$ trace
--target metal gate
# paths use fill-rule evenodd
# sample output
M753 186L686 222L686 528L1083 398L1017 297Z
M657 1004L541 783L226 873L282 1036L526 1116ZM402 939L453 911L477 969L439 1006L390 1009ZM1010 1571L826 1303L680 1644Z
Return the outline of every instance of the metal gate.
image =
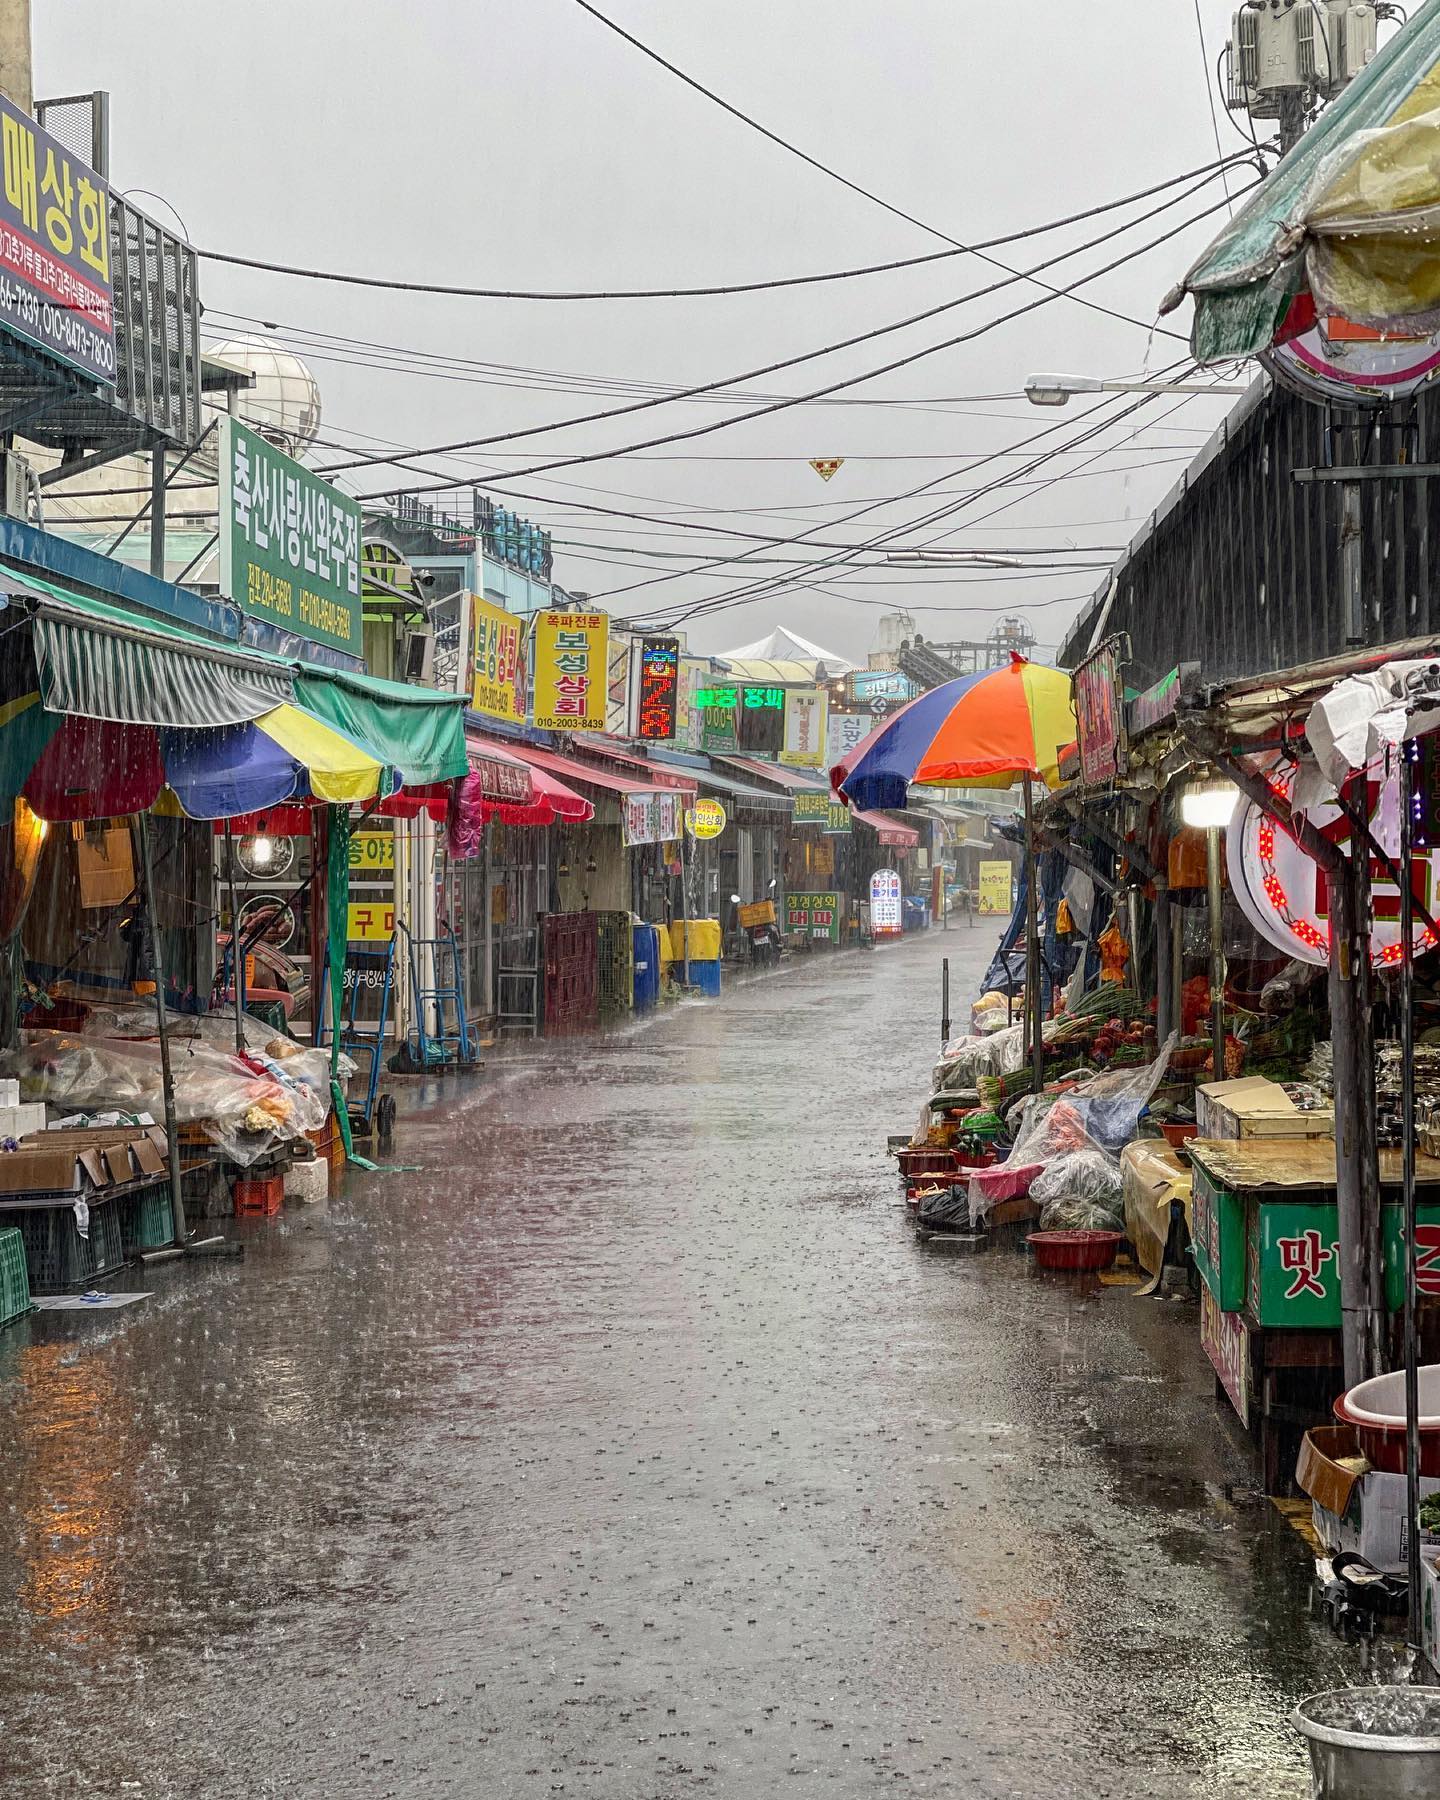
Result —
M549 914L544 920L543 1028L547 1035L573 1035L599 1026L598 967L598 921L595 913Z

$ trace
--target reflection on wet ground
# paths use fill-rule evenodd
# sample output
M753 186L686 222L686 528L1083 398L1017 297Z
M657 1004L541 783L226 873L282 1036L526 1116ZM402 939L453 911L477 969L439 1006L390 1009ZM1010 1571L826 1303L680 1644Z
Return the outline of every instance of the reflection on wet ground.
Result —
M151 1300L114 1316L48 1315L0 1335L0 1787L10 1800L56 1795L406 1797L565 1794L607 1800L872 1794L899 1780L910 1794L1269 1797L1308 1793L1302 1754L1284 1719L1296 1696L1353 1678L1350 1662L1307 1616L1304 1548L1257 1492L1254 1462L1214 1402L1193 1307L1033 1274L1013 1250L965 1257L912 1242L883 1140L914 1121L938 1035L940 955L968 994L991 946L981 931L935 934L872 953L816 958L605 1040L530 1046L478 1078L403 1093L397 1155L421 1172L352 1177L331 1206L238 1225L246 1260L154 1271Z

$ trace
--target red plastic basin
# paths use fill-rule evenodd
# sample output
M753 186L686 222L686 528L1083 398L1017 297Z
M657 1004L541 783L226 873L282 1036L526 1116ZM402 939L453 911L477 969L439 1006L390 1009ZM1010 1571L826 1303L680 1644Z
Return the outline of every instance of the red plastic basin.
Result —
M1123 1240L1122 1232L1077 1229L1031 1232L1026 1240L1033 1252L1038 1266L1043 1269L1062 1271L1096 1271L1108 1268L1114 1261Z
M1377 1469L1392 1473L1405 1473L1406 1427L1403 1371L1397 1371L1362 1382L1335 1401L1333 1409L1336 1419L1354 1429L1360 1450ZM1440 1363L1419 1368L1419 1424L1420 1474L1440 1478Z

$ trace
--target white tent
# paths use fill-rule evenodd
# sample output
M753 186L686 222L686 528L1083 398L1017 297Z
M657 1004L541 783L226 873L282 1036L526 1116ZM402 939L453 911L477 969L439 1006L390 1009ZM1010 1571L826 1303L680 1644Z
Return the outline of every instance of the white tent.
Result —
M827 677L849 673L856 667L854 663L811 642L783 628L776 628L768 637L751 644L722 653L722 660L745 665L765 664L804 669L803 679L813 678L816 665L823 664Z

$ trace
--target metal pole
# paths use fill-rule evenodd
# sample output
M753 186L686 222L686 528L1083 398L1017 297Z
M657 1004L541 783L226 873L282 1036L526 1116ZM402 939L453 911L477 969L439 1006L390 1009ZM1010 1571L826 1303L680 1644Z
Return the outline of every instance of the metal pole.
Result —
M1172 973L1171 926L1171 906L1168 880L1160 878L1155 882L1156 892L1154 928L1157 1007L1157 1037L1162 1046L1175 1028L1174 991Z
M951 1029L950 1006L950 973L949 958L945 956L942 960L942 1001L941 1040L942 1046L949 1042Z
M1034 1075L1034 1090L1038 1095L1043 1089L1044 1059L1038 897L1038 864L1035 845L1031 775L1024 776L1024 813L1026 832L1027 887L1026 970L1026 1011L1030 1024L1030 1054Z
M151 466L150 541L149 564L151 575L163 580L165 571L166 521L166 469L164 448L160 447L151 452Z
M243 1054L246 1048L243 1025L245 1000L244 985L244 969L245 957L242 949L234 871L234 853L231 821L227 819L223 826L230 926L232 974L235 1014L235 1040L237 1054Z
M1414 739L1400 745L1400 916L1401 956L1402 1144L1403 1220L1405 1255L1404 1322L1404 1380L1406 1415L1406 1488L1408 1600L1408 1643L1418 1652L1422 1645L1421 1567L1418 1522L1420 1509L1416 1206L1416 1156L1414 1054L1414 916L1412 878L1413 815L1412 806Z
M148 815L142 812L138 817L138 833L141 857L142 887L155 983L157 1026L161 1063L163 1109L167 1141L172 1221L175 1244L183 1245L187 1235L181 1181L180 1155L165 997L165 982L155 898Z
M689 930L690 914L688 884L688 862L686 852L686 842L687 830L682 809L682 827L680 837L680 854L682 899L683 963L684 985L688 988L691 982L689 950Z
M1327 872L1331 936L1328 984L1332 1028L1337 1191L1337 1222L1344 1382L1348 1389L1378 1372L1379 1321L1375 1318L1375 1283L1367 1234L1367 1197L1377 1184L1373 1138L1363 1091L1373 1080L1357 996L1357 958L1366 952L1359 932L1357 898L1348 865Z
M1218 1082L1226 1079L1224 990L1225 968L1222 879L1219 828L1212 826L1207 829L1207 895L1210 941L1210 994L1212 1014L1212 1079Z
M1339 537L1341 588L1348 630L1348 643L1362 646L1366 641L1362 569L1363 535L1361 492L1358 482L1346 482L1341 485L1341 513Z

